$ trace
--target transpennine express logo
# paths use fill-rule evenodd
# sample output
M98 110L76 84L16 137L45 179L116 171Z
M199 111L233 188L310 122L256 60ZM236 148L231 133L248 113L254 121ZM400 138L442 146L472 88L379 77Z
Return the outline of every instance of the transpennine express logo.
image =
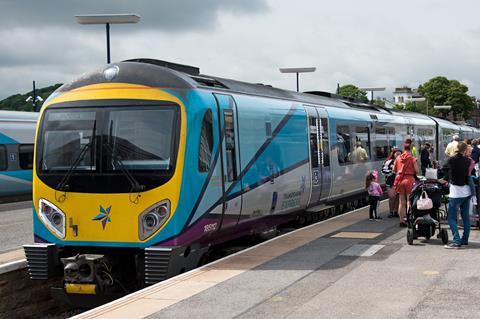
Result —
M111 208L112 206L107 207L109 208L104 209L103 206L100 205L100 213L95 217L91 220L100 220L102 224L103 229L105 229L106 225L107 222L111 222L110 215Z

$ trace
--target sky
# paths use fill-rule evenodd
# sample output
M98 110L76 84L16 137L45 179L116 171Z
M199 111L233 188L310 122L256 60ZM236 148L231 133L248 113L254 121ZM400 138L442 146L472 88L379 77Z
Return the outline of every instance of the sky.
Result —
M135 58L152 58L196 66L205 74L249 82L269 84L284 89L295 90L296 82L294 74L280 74L279 67L316 67L316 72L300 75L300 90L335 91L337 84L353 84L359 87L387 87L384 96L390 96L395 87L409 86L414 88L435 76L441 75L458 80L470 88L469 94L480 96L480 0L406 0L402 1L382 0L338 0L334 1L296 0L83 0L0 0L0 100L12 94L30 92L34 79L38 88L66 82L106 64L105 27L100 25L78 25L74 16L80 14L135 13L141 16L139 24L111 25L111 52L112 62Z

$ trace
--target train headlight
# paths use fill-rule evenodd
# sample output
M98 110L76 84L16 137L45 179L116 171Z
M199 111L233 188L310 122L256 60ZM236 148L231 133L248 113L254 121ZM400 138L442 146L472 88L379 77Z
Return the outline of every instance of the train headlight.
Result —
M56 234L59 238L65 238L65 214L58 208L53 204L44 199L39 199L39 214L40 218L47 227L50 230Z
M138 222L139 228L139 240L145 240L158 230L167 220L170 215L170 203L168 200L164 200L150 207L140 214Z

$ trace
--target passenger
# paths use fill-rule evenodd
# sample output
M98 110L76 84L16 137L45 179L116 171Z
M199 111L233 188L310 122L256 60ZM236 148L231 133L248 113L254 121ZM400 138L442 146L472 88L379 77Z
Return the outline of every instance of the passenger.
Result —
M465 138L464 141L465 144L470 145L472 144L472 140L468 138Z
M459 136L454 134L452 142L450 142L447 146L445 150L445 154L448 158L449 157L455 156L459 141Z
M377 182L378 173L375 171L369 173L366 177L366 186L369 196L370 209L369 210L369 220L378 220L382 219L378 214L378 204L380 197L383 193L381 186Z
M444 247L448 249L459 249L463 245L468 245L468 241L470 230L469 208L471 192L468 183L468 177L470 161L465 155L467 150L467 144L460 142L458 145L456 154L450 158L444 167L444 171L446 172L446 177L450 184L449 189L448 218L448 222L453 235L453 241ZM460 238L457 223L457 212L459 208L463 223L463 227L464 229L462 238Z
M361 142L359 141L357 141L355 150L352 151L349 160L355 163L364 162L368 161L368 155L366 151L362 146Z
M413 156L416 157L417 157L417 150L415 146L414 140L410 138L407 138L405 141L406 144L410 144L411 146L411 150L410 150Z
M421 156L420 154L421 160L421 170L422 176L425 176L426 170L427 167L431 167L430 152L431 145L429 143L425 143L425 144L422 150L421 151Z
M478 147L479 141L478 139L474 139L472 142L472 153L471 158L475 161L473 162L477 163L479 162L480 154L480 148Z
M442 168L440 166L439 162L435 160L433 160L432 163L432 168L436 169L437 171L437 175L438 179L442 179L444 176Z
M400 219L400 227L407 227L406 218L406 212L409 207L409 202L408 198L412 191L412 188L415 181L415 177L419 172L417 160L411 153L411 144L408 143L409 139L407 139L404 145L404 151L401 155L397 157L394 163L393 172L397 174L394 182L394 186L397 193L399 193L399 207L398 211Z
M398 212L398 195L395 190L394 186L393 186L396 174L392 171L393 167L396 157L400 155L401 151L398 148L394 147L387 158L382 167L382 172L385 176L385 183L387 188L387 192L389 199L389 208L390 212L387 218L399 217Z
M470 188L470 191L472 195L472 204L475 205L477 204L476 190L474 177L472 176L475 176L475 161L471 158L472 152L473 149L471 145L467 145L467 149L465 153L465 157L467 157L470 161L470 163L468 171L468 184Z

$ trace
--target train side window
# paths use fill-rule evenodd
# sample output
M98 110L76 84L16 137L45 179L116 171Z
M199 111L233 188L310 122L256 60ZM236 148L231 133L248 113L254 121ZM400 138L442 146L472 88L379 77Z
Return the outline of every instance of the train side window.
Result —
M349 155L351 151L351 139L350 128L347 126L337 126L337 141L336 145L338 154L338 160L339 164L346 164L351 162L349 156Z
M329 157L329 150L328 129L328 120L325 118L321 118L321 135L322 139L321 142L321 146L323 153L323 165L324 167L328 167L330 166Z
M354 158L354 162L363 162L368 161L369 158L370 160L370 139L369 128L367 127L355 127L355 148L356 148L360 146L366 151L367 157L368 158L362 158L361 153L357 152L354 154L358 155L353 157L361 157L359 158Z
M19 147L19 164L21 169L24 169L29 170L33 168L33 163L34 145L32 144L21 144Z
M387 129L383 127L376 127L375 130L375 147L374 151L376 159L384 159L388 156L389 148L387 136Z
M212 114L211 110L207 110L203 118L200 137L199 153L199 157L198 168L200 172L208 172L210 168L210 164L212 155L213 145L213 133Z
M224 115L225 137L225 143L227 171L227 181L230 182L237 180L237 173L236 156L235 139L234 124L233 111L229 109L224 111Z
M4 145L0 145L0 171L2 170L6 170L7 168L7 153L6 146Z

